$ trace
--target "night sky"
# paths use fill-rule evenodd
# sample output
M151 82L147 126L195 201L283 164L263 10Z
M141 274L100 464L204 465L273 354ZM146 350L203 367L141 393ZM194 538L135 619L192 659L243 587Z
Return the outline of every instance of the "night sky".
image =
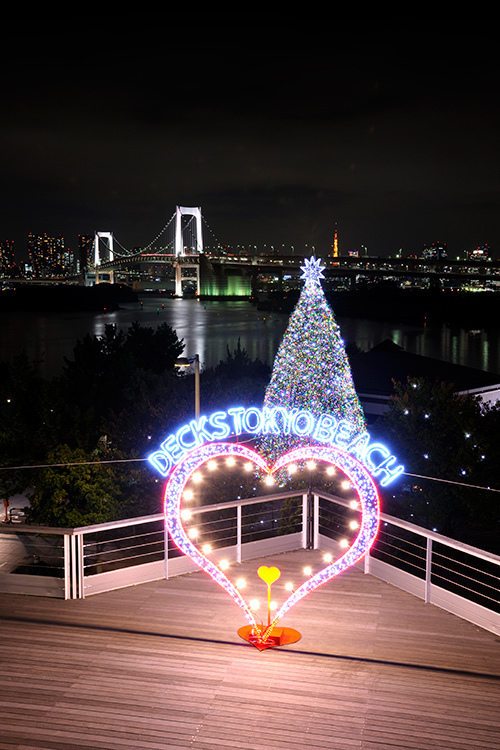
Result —
M110 231L124 248L149 245L173 215L176 205L201 206L205 222L205 243L293 245L297 253L314 246L319 257L329 251L336 223L341 253L364 246L372 255L419 252L425 242L444 241L453 256L488 242L496 258L500 258L499 163L499 69L497 47L489 31L474 32L467 24L453 35L445 18L430 26L411 18L366 19L361 28L355 18L342 18L338 25L318 16L313 23L287 23L277 15L239 25L217 25L212 17L167 13L161 15L121 16L118 20L66 18L46 17L38 23L5 22L2 30L1 217L0 239L14 239L19 252L24 249L27 232L63 234L68 245L76 250L77 234Z

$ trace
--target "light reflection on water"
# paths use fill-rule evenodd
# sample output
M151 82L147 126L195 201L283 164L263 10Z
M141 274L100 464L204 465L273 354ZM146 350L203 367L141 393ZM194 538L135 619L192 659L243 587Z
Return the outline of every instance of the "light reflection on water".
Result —
M123 305L119 311L105 314L74 313L62 314L4 313L0 316L0 360L7 360L24 349L30 358L44 360L41 368L42 374L49 377L60 372L63 365L63 357L71 358L76 341L88 334L102 336L107 324L114 324L125 330L136 320L143 326L155 327L165 322L173 328L184 342L184 355L198 353L203 367L211 367L227 357L227 348L232 352L240 339L241 345L252 359L258 358L271 365L289 320L288 314L262 312L246 301L206 301L144 297L141 303ZM485 370L500 373L500 336L495 332L481 332L477 337L459 329L419 327L361 319L338 319L344 342L355 342L364 352L386 339L390 339L407 351Z

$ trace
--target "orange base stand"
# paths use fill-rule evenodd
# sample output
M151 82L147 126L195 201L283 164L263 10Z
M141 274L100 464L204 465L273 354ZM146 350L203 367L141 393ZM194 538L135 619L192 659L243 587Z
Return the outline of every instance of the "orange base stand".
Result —
M273 628L272 633L265 641L260 640L253 632L253 626L248 625L240 628L237 632L240 637L255 647L260 651L270 648L289 644L297 642L301 637L301 633L294 629L286 627L277 627Z

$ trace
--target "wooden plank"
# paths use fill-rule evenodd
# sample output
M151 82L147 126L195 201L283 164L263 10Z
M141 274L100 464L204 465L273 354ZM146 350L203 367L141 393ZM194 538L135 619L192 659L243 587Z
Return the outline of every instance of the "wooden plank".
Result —
M289 612L282 624L299 629L303 638L296 644L260 652L237 637L237 628L244 624L243 614L215 583L202 572L101 594L85 600L67 601L0 593L0 633L4 647L0 655L0 750L188 750L305 750L388 750L500 750L500 652L496 636L353 568L310 595ZM301 583L304 565L323 567L320 552L299 550L232 566L230 578L247 577L249 596L266 594L255 572L260 564L277 565L283 574L272 590L279 601L285 596L281 585L289 579Z

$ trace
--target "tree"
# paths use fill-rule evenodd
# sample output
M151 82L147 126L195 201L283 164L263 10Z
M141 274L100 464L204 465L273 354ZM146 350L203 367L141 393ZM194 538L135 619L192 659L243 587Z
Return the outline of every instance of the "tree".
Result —
M131 326L126 334L112 325L106 325L104 334L100 337L87 335L76 343L73 353L73 359L66 359L63 375L57 382L55 390L59 399L60 421L59 425L60 441L85 450L92 450L101 435L106 434L109 420L116 421L116 417L129 409L137 381L147 373L156 381L174 373L174 363L183 349L183 343L168 325L164 324L155 329L145 328L136 323Z
M0 368L0 465L13 465L26 464L39 459L44 455L51 417L51 404L47 384L39 374L37 363L30 361L25 353L21 353L9 363L1 363Z
M284 500L281 506L279 518L279 535L285 535L298 532L302 529L302 499L299 495L299 497L288 498Z
M158 374L148 370L133 369L130 374L129 381L122 391L120 409L109 411L101 423L103 433L107 435L110 445L128 455L136 457L144 455L163 440L166 434L193 416L193 390L183 378L170 371Z
M264 396L265 388L269 382L270 372L270 366L258 359L252 360L242 346L239 338L236 347L231 353L229 346L227 346L227 356L225 360L221 360L217 366L203 371L200 378L201 396L203 411L207 412L233 404L246 405L260 405Z
M276 356L270 381L265 393L264 406L283 405L290 408L295 407L306 409L317 415L328 413L352 423L360 433L366 429L363 411L354 387L350 366L338 325L321 288L322 268L319 260L313 258L303 266L305 284L293 312ZM259 441L259 447L266 455L274 457L302 441L298 438L267 436Z
M394 383L394 394L391 398L389 410L376 424L377 433L389 444L394 445L399 459L405 466L408 474L416 475L406 483L400 481L398 490L384 491L384 510L429 528L435 528L442 534L473 543L481 529L495 523L497 499L491 493L468 489L466 485L495 486L495 478L499 478L499 454L497 439L500 413L498 407L485 406L474 395L457 393L453 384L409 377L406 383ZM424 477L433 478L446 481L432 481Z
M35 490L30 501L30 507L27 518L28 522L58 527L74 527L106 522L117 518L120 497L119 486L112 468L108 465L99 462L98 456L87 453L80 449L71 450L67 445L62 445L49 453L47 460L49 466L38 473Z
M27 487L28 480L24 471L12 469L0 470L0 498L2 498L4 505L5 521L9 521L9 515L8 510L10 503L12 497L23 492Z
M134 322L128 329L124 346L125 350L132 358L136 367L158 374L173 369L176 360L181 355L184 348L183 340L179 339L175 331L168 324L163 323L155 329L142 327L138 322Z

